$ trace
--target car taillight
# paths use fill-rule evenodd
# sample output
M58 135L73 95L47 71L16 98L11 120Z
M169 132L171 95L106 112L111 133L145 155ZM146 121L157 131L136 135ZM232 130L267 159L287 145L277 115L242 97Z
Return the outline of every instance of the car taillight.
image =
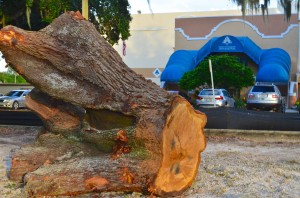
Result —
M223 100L223 97L221 96L217 97L214 99L219 100Z
M272 94L272 98L278 98L280 97L276 94Z
M255 97L254 94L249 94L248 97L250 99Z
M199 100L202 100L203 98L199 96L197 96L198 101Z

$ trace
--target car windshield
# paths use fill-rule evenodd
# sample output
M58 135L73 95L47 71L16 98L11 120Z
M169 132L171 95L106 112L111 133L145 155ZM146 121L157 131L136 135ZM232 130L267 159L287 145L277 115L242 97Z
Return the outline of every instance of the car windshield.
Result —
M202 90L200 94L201 95L213 95L213 90ZM214 95L220 95L220 91L218 90L214 90Z
M275 92L274 87L272 86L254 86L252 90L252 92Z
M8 96L17 96L18 97L22 95L23 91L10 91L10 92L5 95Z

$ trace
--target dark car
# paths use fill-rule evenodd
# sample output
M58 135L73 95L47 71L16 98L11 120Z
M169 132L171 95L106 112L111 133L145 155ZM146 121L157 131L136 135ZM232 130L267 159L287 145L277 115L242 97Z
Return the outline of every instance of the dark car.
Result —
M283 108L283 99L280 91L276 85L272 84L256 84L256 85L252 87L248 94L247 100L247 104L246 106L248 110L256 109L265 110L273 110L278 112L282 112Z

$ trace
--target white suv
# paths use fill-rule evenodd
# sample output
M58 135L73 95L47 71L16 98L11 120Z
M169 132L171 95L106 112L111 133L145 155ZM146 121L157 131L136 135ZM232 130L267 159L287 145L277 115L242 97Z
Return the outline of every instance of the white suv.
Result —
M273 110L278 112L282 112L283 108L283 102L282 97L280 91L276 85L272 84L259 84L257 83L256 85L252 87L248 94L247 101L247 106L246 106L248 110L255 109L253 108L260 109Z
M25 102L25 96L32 90L12 90L4 96L1 96L0 99L0 107L9 108L14 109L15 110L19 108L26 107Z

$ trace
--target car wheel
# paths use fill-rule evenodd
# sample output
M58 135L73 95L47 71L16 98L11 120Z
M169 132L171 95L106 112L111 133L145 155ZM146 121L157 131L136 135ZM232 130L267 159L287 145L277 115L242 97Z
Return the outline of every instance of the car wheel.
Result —
M15 110L19 108L19 104L16 100L14 103L13 101L12 109L14 109Z
M226 101L224 107L228 107L226 108L230 107L229 103L227 102Z

